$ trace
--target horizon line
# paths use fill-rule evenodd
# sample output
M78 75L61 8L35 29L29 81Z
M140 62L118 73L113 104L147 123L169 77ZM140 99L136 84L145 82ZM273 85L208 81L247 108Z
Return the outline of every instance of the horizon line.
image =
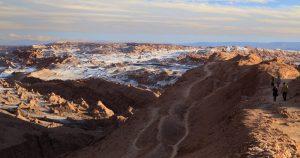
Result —
M46 45L58 43L97 43L110 44L117 43L122 44L122 43L126 44L127 43L146 44L165 44L182 45L189 44L206 43L246 43L253 43L262 44L281 43L300 43L300 41L270 41L266 42L254 41L240 41L242 42L236 41L208 41L190 42L154 42L148 41L150 42L126 41L49 41L45 42L39 41L41 42L35 41L37 42L32 42L32 44L17 44L19 43L13 44L1 44L0 42L0 46L23 46L42 45ZM30 42L30 40L28 41L23 41L26 42Z

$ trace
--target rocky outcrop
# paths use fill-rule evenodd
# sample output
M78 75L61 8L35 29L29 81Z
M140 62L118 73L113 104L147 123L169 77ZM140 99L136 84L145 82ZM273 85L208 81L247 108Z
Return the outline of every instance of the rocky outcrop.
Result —
M80 63L80 59L77 58L73 56L68 56L70 57L67 57L62 61L58 64L57 65L59 68L59 65L71 65L75 66L79 64Z
M276 59L268 61L263 62L260 66L259 68L263 70L268 72L269 73L273 76L276 77L280 76L283 79L294 79L298 77L299 77L300 74L298 70L293 66L286 64L282 59L278 58L276 58Z
M231 59L235 57L237 55L233 53L221 52L216 52L218 53L213 53L213 54L209 56L208 60L209 62L218 61L223 61Z
M207 61L209 56L208 54L204 53L191 53L189 54L181 55L177 57L177 60L181 63L191 63L195 62L202 63Z
M109 118L113 116L114 116L114 112L105 106L102 102L103 101L98 101L97 106L94 107L92 111L94 116L96 117L105 118Z
M48 98L50 103L53 104L62 104L66 102L66 100L52 92L49 96L49 98Z
M19 63L25 66L34 66L40 68L46 68L50 66L51 64L56 63L60 63L64 61L66 57L67 56L57 56L54 54L53 54L49 56L48 55L47 53L42 50L44 49L28 47L24 47L22 48L16 49L16 50L12 52L12 54L18 57L14 62Z
M238 63L239 66L251 65L255 65L261 63L262 61L262 59L256 54L251 54L244 56L240 55L236 56L235 59Z

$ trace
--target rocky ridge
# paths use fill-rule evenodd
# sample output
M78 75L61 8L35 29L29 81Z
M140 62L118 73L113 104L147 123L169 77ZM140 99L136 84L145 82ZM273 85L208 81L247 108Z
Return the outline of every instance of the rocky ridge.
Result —
M286 131L280 122L292 122L286 124L295 130L300 127L296 125L299 114L296 109L299 109L297 102L298 95L294 96L297 87L291 87L291 99L287 102L274 103L271 98L271 91L270 82L273 71L264 67L271 65L278 72L282 79L292 85L299 83L299 74L298 70L277 60L263 61L256 55L252 55L246 56L237 56L232 58L208 62L205 66L189 71L173 86L166 90L155 104L146 109L135 114L134 118L130 120L102 141L80 151L68 154L67 157L94 157L101 155L105 157L208 157L299 157L299 137ZM287 69L290 71L282 71Z

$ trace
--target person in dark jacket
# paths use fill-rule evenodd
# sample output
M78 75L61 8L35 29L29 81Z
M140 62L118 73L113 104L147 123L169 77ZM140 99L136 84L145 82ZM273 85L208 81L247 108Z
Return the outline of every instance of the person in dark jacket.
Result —
M278 95L278 88L275 86L274 85L272 92L273 90L273 97L275 103L276 101L276 99Z

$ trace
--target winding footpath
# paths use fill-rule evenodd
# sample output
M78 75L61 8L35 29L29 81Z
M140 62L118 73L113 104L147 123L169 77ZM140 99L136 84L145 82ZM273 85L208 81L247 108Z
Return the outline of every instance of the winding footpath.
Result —
M183 122L184 124L185 132L184 134L174 146L173 144L173 150L171 154L170 158L174 158L177 154L178 152L179 146L185 139L189 134L189 125L188 120L190 112L190 111L196 104L197 103L193 103L187 108L186 112L187 111L184 116ZM192 83L188 88L184 96L185 101L187 101L191 94L192 90L193 87L199 83L203 81L212 75L212 73L208 68L210 64L206 64L208 65L205 65L204 70L206 73L206 74L203 78Z
M154 122L159 121L158 126L158 132L156 138L158 143L153 147L151 151L147 151L143 157L155 157L160 158L158 157L164 158L166 157L173 158L177 155L179 146L186 138L189 134L189 125L188 121L190 110L197 104L195 103L187 104L192 92L192 88L196 85L205 80L213 74L209 69L209 66L214 63L209 63L204 66L205 76L198 79L182 90L177 98L181 98L173 102L169 109L167 114L160 116L159 113L160 108L153 108L149 110L149 120L137 135L132 144L128 149L127 154L122 158L131 158L138 157L140 152L142 152L143 148L137 146L137 143L143 134ZM170 134L170 128L172 131Z

